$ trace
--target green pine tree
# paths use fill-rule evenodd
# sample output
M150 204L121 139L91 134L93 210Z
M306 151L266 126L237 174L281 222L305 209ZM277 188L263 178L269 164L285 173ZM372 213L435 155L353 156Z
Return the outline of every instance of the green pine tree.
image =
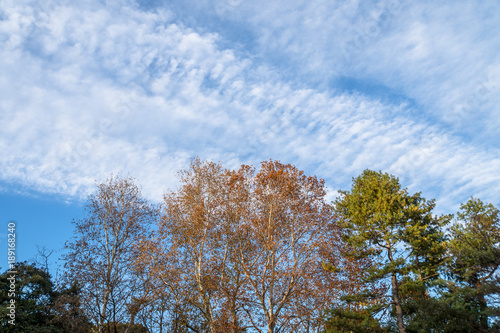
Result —
M455 308L461 318L469 318L465 327L471 332L498 332L500 328L499 324L500 314L500 220L499 210L491 204L487 204L478 199L472 198L466 203L461 206L461 210L457 214L457 222L451 229L451 238L449 244L450 259L448 275L450 279L446 285L446 289L442 298L446 300L452 298L456 299Z
M395 321L394 325L400 333L407 332L407 326L412 326L413 322L421 320L419 310L430 298L428 288L432 281L439 277L439 268L444 259L445 250L443 228L450 220L451 216L433 217L431 213L435 206L434 201L427 201L418 193L410 195L407 190L402 188L397 178L386 173L365 170L358 178L354 179L351 191L341 191L341 196L334 204L340 223L346 230L345 240L353 249L349 255L356 258L369 258L375 263L368 274L367 282L386 281L390 287L390 301L383 295L360 294L356 298L365 297L372 310L368 310L372 318L382 315L384 310L390 310ZM389 320L387 327L392 326Z

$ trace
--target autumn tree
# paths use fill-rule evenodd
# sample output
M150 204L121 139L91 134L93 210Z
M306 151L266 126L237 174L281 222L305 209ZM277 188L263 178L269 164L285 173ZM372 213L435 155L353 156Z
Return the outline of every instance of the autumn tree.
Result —
M181 309L185 318L180 318L186 327L194 331L227 332L238 332L240 328L237 317L238 307L237 300L240 296L239 289L245 283L231 272L231 255L230 244L233 240L228 233L226 208L227 202L227 191L225 187L228 179L228 172L219 164L194 159L189 168L179 173L181 184L179 189L166 194L163 206L164 214L157 232L152 237L153 241L143 243L141 262L147 262L145 269L149 270L154 278L161 281L168 295L174 302L176 309ZM230 285L235 288L232 292L228 289Z
M164 204L164 215L157 231L152 236L150 241L144 241L139 262L143 265L143 269L162 282L166 292L183 314L181 320L188 330L202 332L242 332L247 331L288 332L318 329L322 324L321 316L339 291L334 282L336 275L323 269L325 251L332 252L333 237L337 231L332 225L331 208L324 202L325 190L323 180L307 175L293 166L273 161L263 162L258 174L252 166L243 165L237 170L229 170L216 163L194 159L188 169L180 172L181 185L178 190L166 193Z
M82 301L86 306L87 315L96 324L99 333L103 332L106 323L111 322L128 321L131 315L127 310L127 306L140 286L132 268L132 264L137 256L137 244L157 217L157 209L142 197L140 189L131 178L123 178L111 176L107 181L97 184L97 191L89 197L88 202L85 207L86 216L80 220L74 221L75 229L75 235L66 245L68 252L65 256L66 280L69 284L76 282L81 288Z
M351 191L341 191L341 196L335 201L335 208L343 227L347 229L345 239L353 249L349 255L354 258L369 258L376 263L369 271L369 281L383 280L389 277L391 302L385 303L393 308L399 333L407 332L406 325L411 320L411 315L407 316L405 325L405 304L408 300L419 301L428 298L427 283L438 276L438 266L444 259L445 248L442 242L444 238L442 227L449 222L450 216L436 217L431 214L435 205L433 201L427 201L417 193L410 195L407 190L402 188L397 178L386 173L367 170L354 180ZM376 295L359 295L371 300Z
M278 332L288 332L316 330L321 324L320 317L326 306L325 302L331 302L330 293L335 290L328 283L333 276L323 269L323 259L321 252L324 244L330 241L329 234L332 217L331 211L324 199L326 193L324 181L313 176L308 176L294 166L270 160L262 163L260 171L251 178L246 180L250 185L249 211L240 224L240 242L236 254L251 289L253 301L258 308L268 333ZM261 327L254 325L255 330L261 331Z

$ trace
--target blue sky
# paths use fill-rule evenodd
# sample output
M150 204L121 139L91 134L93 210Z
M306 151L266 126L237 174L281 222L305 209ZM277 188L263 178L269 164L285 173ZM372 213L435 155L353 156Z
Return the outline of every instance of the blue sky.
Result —
M58 249L72 234L71 219L82 215L82 205L96 182L114 173L136 177L148 199L160 201L164 190L177 187L176 171L185 167L194 156L223 162L228 168L273 158L295 165L326 180L331 200L339 189L348 189L352 178L368 168L393 173L412 191L422 191L425 198L437 198L439 213L453 212L472 195L499 206L500 181L499 116L500 94L500 38L498 28L500 5L495 1L351 1L295 0L281 1L209 0L135 1L3 0L0 10L0 214L5 230L0 230L0 240L4 249L8 222L15 219L19 226L19 261L34 256L37 244ZM1 255L0 266L5 267L6 255Z

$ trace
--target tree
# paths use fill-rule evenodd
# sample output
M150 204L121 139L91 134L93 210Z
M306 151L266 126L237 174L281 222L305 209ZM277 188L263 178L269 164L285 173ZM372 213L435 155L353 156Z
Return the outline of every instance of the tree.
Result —
M451 229L451 238L449 246L450 256L450 268L449 275L452 280L447 287L461 302L463 311L459 314L465 318L470 318L466 327L471 330L481 332L498 331L500 323L499 301L500 291L500 221L499 210L491 204L487 204L478 199L472 198L466 203L461 205L461 209L457 214L457 222ZM448 298L453 296L448 294Z
M385 303L391 306L396 318L396 324L399 332L406 332L404 313L404 299L418 301L428 298L427 282L438 277L437 268L444 259L445 248L442 243L444 236L441 228L448 223L450 216L434 217L430 214L435 206L434 201L427 201L418 193L410 195L406 189L402 189L397 178L386 173L365 170L359 177L354 179L351 191L341 191L341 196L335 201L335 210L339 217L340 223L347 230L344 238L353 249L349 255L354 258L370 258L375 264L369 271L368 281L390 279L391 302ZM368 293L364 297L372 300L375 296ZM375 298L383 299L381 295ZM411 316L406 321L410 322Z
M140 286L138 279L134 276L133 263L137 255L137 245L152 223L158 216L157 208L141 197L140 189L131 178L121 178L111 176L108 180L97 185L97 191L89 197L88 203L85 207L86 217L75 222L75 236L66 245L68 252L65 256L66 282L70 285L76 282L81 288L81 296L86 307L86 312L101 333L107 322L117 323L123 321L130 322L131 313L127 313L127 306Z
M241 217L238 228L240 232L236 254L250 287L255 305L260 308L260 315L264 317L267 332L293 332L301 329L307 331L321 327L321 315L337 291L332 282L334 276L322 268L324 245L333 240L331 233L337 230L331 227L333 221L331 209L324 201L325 194L324 181L313 176L306 176L304 172L291 165L270 160L261 163L260 172L250 178L241 177L240 182L249 186L248 213ZM241 175L251 175L244 166ZM262 331L255 324L254 329Z
M326 326L326 333L333 333L347 332L352 333L383 333L390 332L387 328L382 327L380 321L374 318L373 313L370 308L359 310L347 309L349 308L333 308L332 311L328 313L329 317Z
M380 299L380 295L384 295L388 289L386 281L370 281L370 271L373 267L375 263L371 259L366 257L362 258L353 257L352 254L354 249L346 243L340 242L338 246L339 248L338 255L332 258L326 256L327 260L324 265L325 269L336 274L338 279L343 282L340 287L341 292L337 301L331 303L332 309L326 313L326 332L330 333L347 332L389 332L390 330L383 326L379 319L375 317L384 305L384 301ZM349 231L344 229L339 232L344 235Z
M227 203L227 190L228 172L219 164L193 159L189 169L179 172L181 183L180 189L165 194L164 207L164 214L156 234L151 237L152 241L144 242L140 266L147 263L143 269L151 272L153 280L161 281L166 290L163 296L168 295L173 301L173 308L183 312L183 318L177 318L193 331L228 332L237 332L241 330L238 313L240 306L239 302L244 281L234 265L231 247L234 240L229 233Z
M264 161L258 174L252 166L243 165L237 170L226 170L220 164L194 159L188 169L180 172L181 186L165 195L164 214L158 229L148 241L144 241L139 262L145 271L150 273L153 280L161 281L175 308L181 310L183 316L176 317L176 323L182 322L186 328L196 332L281 332L308 331L322 327L322 314L338 292L334 274L327 272L322 265L325 253L333 250L326 245L332 245L338 229L332 227L333 221L330 208L324 201L325 192L323 180L308 176L293 166L273 161Z
M50 308L56 294L53 289L53 285L49 273L27 262L15 263L15 267L9 270L18 272L14 274L7 271L0 275L0 315L2 319L0 323L1 332L29 332L34 331L42 333L55 331L57 327L50 324L52 317ZM11 310L7 307L12 304L15 306L15 318L7 317ZM14 318L15 325L8 322ZM12 299L16 303L11 303Z
M51 310L52 317L50 323L58 328L61 333L89 333L91 330L91 326L89 320L85 315L80 296L81 290L78 285L75 283L68 288L57 291L55 299L52 303Z

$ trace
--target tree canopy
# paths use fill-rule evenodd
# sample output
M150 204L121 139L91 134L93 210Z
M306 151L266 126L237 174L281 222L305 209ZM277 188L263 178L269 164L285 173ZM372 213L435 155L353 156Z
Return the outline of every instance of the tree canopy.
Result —
M54 251L43 248L44 261L41 265L25 262L16 264L14 273L7 271L0 275L1 330L7 332L108 333L185 332L275 333L300 332L500 332L500 211L493 205L471 197L456 214L435 215L436 203L403 187L396 176L379 171L366 170L353 180L350 190L340 190L335 202L327 203L325 181L292 165L272 160L262 162L259 167L245 165L230 170L221 164L195 158L186 169L179 172L179 188L166 192L161 203L151 202L142 197L140 187L133 179L114 176L96 186L96 191L88 197L84 218L75 221L74 237L67 242L63 274L55 282L48 271L47 257ZM9 305L15 302L15 325L9 323L11 311Z

